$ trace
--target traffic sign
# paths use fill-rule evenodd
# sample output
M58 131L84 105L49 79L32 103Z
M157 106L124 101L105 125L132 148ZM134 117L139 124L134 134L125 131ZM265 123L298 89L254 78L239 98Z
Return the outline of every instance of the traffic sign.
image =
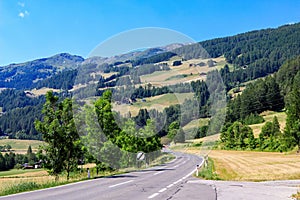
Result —
M141 161L145 159L145 153L143 152L138 152L137 155L137 160L140 161Z

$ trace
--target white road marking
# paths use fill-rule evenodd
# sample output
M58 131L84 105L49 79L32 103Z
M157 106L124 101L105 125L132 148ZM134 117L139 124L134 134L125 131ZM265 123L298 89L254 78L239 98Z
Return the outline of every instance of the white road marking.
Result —
M124 182L113 185L109 186L109 188L117 187L118 186L132 182L134 180L130 180L125 182Z
M167 188L162 188L164 189L159 190L159 193L161 193L167 190Z
M150 199L151 199L157 196L158 194L159 196L159 193L156 193L152 194L152 195L147 198Z
M166 187L169 188L175 185L173 183L169 185Z
M166 171L160 171L155 173L152 175L157 175L165 172Z
M180 179L178 180L172 184L176 184L182 181L184 179Z

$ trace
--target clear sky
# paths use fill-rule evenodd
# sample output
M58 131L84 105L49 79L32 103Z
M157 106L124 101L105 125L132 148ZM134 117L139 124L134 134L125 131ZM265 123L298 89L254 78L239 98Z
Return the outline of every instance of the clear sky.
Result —
M210 0L104 0L14 0L0 0L0 66L12 63L22 62L38 58L51 56L58 53L67 52L85 57L100 43L110 37L121 32L136 28L149 27L158 27L172 29L187 35L197 41L232 35L244 32L263 28L276 27L289 23L300 22L300 0Z

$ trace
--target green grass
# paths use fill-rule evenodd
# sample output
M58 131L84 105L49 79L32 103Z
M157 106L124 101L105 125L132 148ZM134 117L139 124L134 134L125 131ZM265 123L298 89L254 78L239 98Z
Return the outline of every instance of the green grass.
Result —
M3 146L8 144L12 146L12 150L17 151L25 152L25 154L28 148L30 144L33 150L37 150L40 144L41 146L43 143L42 141L32 140L27 140L9 139L0 139L0 146Z
M23 169L25 170L21 169L10 169L12 170L4 171L0 171L0 177L9 176L13 176L23 174L28 172L32 172L43 171L43 169Z
M293 194L292 197L297 200L300 200L300 192L298 190L297 194Z
M32 191L42 189L58 186L67 184L81 181L86 179L85 177L85 179L73 181L55 182L56 181L40 184L33 182L25 182L19 183L15 185L12 185L6 189L2 192L1 191L0 196L2 196L19 193L28 191Z
M194 76L192 77L197 77L200 75L196 74L181 74L173 76L172 76L166 79L165 81L174 80L182 79L187 77Z

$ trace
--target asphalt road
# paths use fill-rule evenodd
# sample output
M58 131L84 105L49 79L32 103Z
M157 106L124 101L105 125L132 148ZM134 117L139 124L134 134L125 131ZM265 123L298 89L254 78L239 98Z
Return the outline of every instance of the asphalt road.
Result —
M196 165L201 163L202 159L194 155L179 153L175 153L177 157L171 162L166 164L143 170L110 177L90 180L62 186L41 190L2 197L0 197L1 200L22 200L26 199L35 200L112 200L126 200L157 199L161 200L168 199L184 199L188 200L193 199L202 200L214 200L216 195L214 190L210 185L196 184L189 184L189 180L196 180L192 176L196 169Z

